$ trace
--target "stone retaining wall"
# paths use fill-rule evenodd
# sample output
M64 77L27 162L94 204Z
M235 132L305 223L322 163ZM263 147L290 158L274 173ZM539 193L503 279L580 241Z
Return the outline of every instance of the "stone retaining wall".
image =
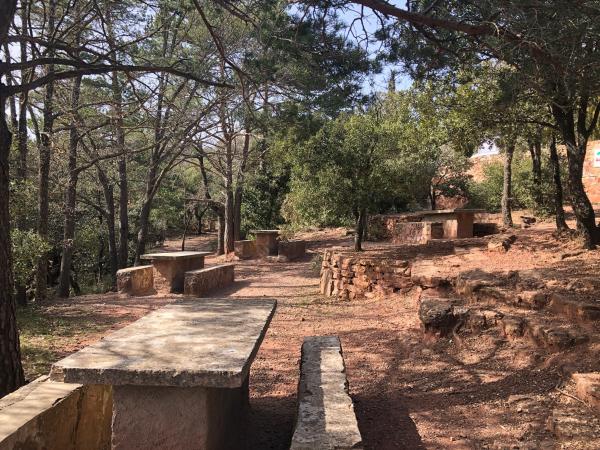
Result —
M280 241L278 244L278 260L282 262L291 261L301 258L305 255L306 251L306 241L300 240L290 240L288 241Z
M26 449L31 450L98 450L110 448L111 437L112 393L110 387L95 385L83 385L50 381L46 377L41 377L0 400L0 450Z
M184 291L184 295L201 297L213 290L222 288L234 283L234 264L223 264L193 271L186 272L185 276Z
M153 265L147 265L143 266L139 266L117 270L117 287L119 293L135 296L152 294L154 291L154 286Z
M411 278L411 268L409 262L405 260L391 259L330 250L326 250L323 255L323 259L320 278L320 292L328 297L335 296L342 300L364 297L371 297L388 295L398 292L407 292L413 285Z

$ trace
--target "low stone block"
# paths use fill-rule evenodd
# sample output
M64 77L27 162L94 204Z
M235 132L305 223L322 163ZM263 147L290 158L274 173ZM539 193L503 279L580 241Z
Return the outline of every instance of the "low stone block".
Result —
M319 336L305 338L302 347L300 378L298 389L298 413L290 450L304 450L363 449L362 439L358 426L351 397L348 392L348 385L340 341L337 336Z
M283 262L292 261L303 257L306 253L306 241L300 240L291 240L289 241L283 241L279 242L278 247L278 261ZM346 264L342 264L342 268L346 269L350 266L347 262Z
M154 284L153 265L145 265L117 270L117 288L119 293L135 296L148 295L154 293Z
M51 450L104 449L110 447L112 404L112 392L110 387L95 385L85 385L50 381L45 375L0 400L0 450L26 449L37 450Z
M582 400L597 412L600 412L600 375L599 371L594 373L576 373L572 375L572 377L576 384L576 389L577 393Z
M237 257L241 259L249 259L253 258L257 256L255 241L251 240L241 240L234 242L234 252Z
M184 291L184 295L202 297L214 290L223 288L231 285L234 281L234 264L224 264L186 272L185 276Z

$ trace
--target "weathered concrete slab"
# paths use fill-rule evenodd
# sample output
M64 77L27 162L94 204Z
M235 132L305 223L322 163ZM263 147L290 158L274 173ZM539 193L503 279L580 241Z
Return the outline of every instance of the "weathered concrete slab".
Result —
M0 450L23 449L38 450L67 450L108 448L110 441L110 429L112 405L110 388L103 386L82 386L78 384L64 383L49 381L45 375L0 400Z
M201 302L185 301L167 306L106 337L102 341L85 348L53 365L50 376L53 380L91 384L165 386L194 387L194 386L231 388L240 387L248 375L249 369L265 334L276 307L276 300L249 300L207 299Z
M339 337L333 336L306 337L302 347L300 383L298 389L298 415L290 449L295 450L362 449L362 439L357 423L352 400L348 393L348 385Z
M212 254L209 252L185 251L181 251L177 252L164 252L145 254L141 256L142 260L168 260L187 259L191 259L206 256Z
M150 294L154 292L153 265L146 265L117 270L117 288L119 293L135 296L146 295Z
M191 296L202 297L214 290L226 287L230 285L234 282L234 264L222 264L193 271L186 272L185 276L184 295Z

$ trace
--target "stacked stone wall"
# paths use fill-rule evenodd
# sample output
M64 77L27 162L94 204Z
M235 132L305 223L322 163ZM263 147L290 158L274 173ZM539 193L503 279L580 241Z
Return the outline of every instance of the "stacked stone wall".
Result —
M223 288L231 285L234 281L234 264L221 264L223 265L212 266L207 268L186 272L185 276L184 291L184 295L202 297L214 290Z
M146 265L117 270L117 288L119 293L135 296L152 294L154 291L154 284L153 265Z
M353 299L363 297L377 297L410 290L413 285L411 278L411 268L409 262L405 260L383 258L369 255L361 255L354 253L346 253L327 250L323 255L320 282L320 292L329 297L334 296L341 300Z

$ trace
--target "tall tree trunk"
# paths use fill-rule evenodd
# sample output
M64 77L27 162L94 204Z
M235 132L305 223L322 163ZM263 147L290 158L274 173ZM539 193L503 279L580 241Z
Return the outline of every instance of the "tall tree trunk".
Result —
M234 216L233 193L228 187L225 193L226 197L225 201L224 222L224 245L226 253L230 253L234 251Z
M16 320L16 308L13 295L12 252L10 234L9 189L9 157L12 139L5 116L6 98L0 94L0 259L2 263L0 267L0 397L6 395L24 384L24 376L21 361L19 337ZM0 36L4 35L2 27L2 19L0 19ZM0 93L3 86L0 81ZM5 5L0 6L0 13Z
M570 198L574 213L577 219L578 229L582 236L584 241L584 247L588 249L594 249L600 241L600 231L597 226L595 220L595 214L593 208L584 188L582 179L583 175L583 167L587 148L588 136L581 132L577 133L573 111L565 111L554 104L552 110L556 121L561 131L562 139L567 149L568 169L568 178L570 194ZM585 124L578 123L577 129L585 128Z
M514 153L515 145L512 143L506 146L504 158L503 188L501 204L502 208L503 225L506 227L513 227L512 212L512 162Z
M243 189L241 186L237 186L234 192L233 218L234 228L234 236L233 238L235 242L241 239L241 207L243 195Z
M38 192L38 233L42 239L48 240L49 193L49 180L50 162L53 142L54 114L54 82L49 82L46 86L43 114L43 130L39 147ZM46 299L47 293L48 259L48 255L44 254L39 258L37 266L35 297L38 302ZM57 0L50 0L49 3L47 34L50 36L54 35L56 14ZM47 69L47 73L53 73L55 69L53 65L49 65ZM50 49L48 57L54 57L54 52Z
M64 216L63 239L61 263L59 278L58 293L59 297L68 297L70 290L71 269L74 247L77 185L79 173L77 166L77 155L79 140L78 126L79 122L77 119L81 87L82 77L76 77L73 81L73 85L71 103L72 114L71 127L69 137L69 159L68 164L69 176L65 198Z
M151 209L152 199L147 197L144 201L140 214L139 222L140 221L136 247L135 260L134 265L140 265L141 261L141 257L145 252L148 233L149 223L149 218Z
M542 147L541 136L537 135L528 141L528 146L532 162L532 173L534 190L533 195L537 207L541 207L543 202L542 198L542 168L541 149Z
M19 106L17 135L18 163L16 173L18 181L24 186L28 176L27 164L28 156L28 139L27 116L29 94L27 90L19 94ZM27 289L25 284L20 282L15 282L16 301L19 306L27 306ZM25 19L27 15L27 3L22 1L21 24L21 35L25 37L28 35L28 24ZM28 58L27 53L27 43L21 41L20 46L21 62L26 62ZM17 218L16 224L19 230L23 231L27 231L27 224L25 218L21 216Z
M362 245L365 229L366 208L362 208L357 210L354 240L354 251L362 251Z
M564 231L569 229L565 219L563 192L560 170L560 166L559 161L556 144L556 138L553 134L550 146L550 160L552 165L554 185L555 187L555 215L556 227L558 231Z
M129 243L129 229L128 210L129 196L127 170L127 160L123 157L118 162L119 186L119 256L118 260L119 264L119 268L123 268L127 267L129 258L129 251L128 247Z
M225 221L224 214L217 214L218 221L217 228L217 248L216 255L223 255L225 252Z
M113 187L102 169L98 166L97 171L99 180L102 186L106 205L106 212L105 216L107 224L108 235L109 255L110 273L111 277L112 289L116 288L116 274L119 267L118 258L118 252L116 236L115 217L114 194Z

